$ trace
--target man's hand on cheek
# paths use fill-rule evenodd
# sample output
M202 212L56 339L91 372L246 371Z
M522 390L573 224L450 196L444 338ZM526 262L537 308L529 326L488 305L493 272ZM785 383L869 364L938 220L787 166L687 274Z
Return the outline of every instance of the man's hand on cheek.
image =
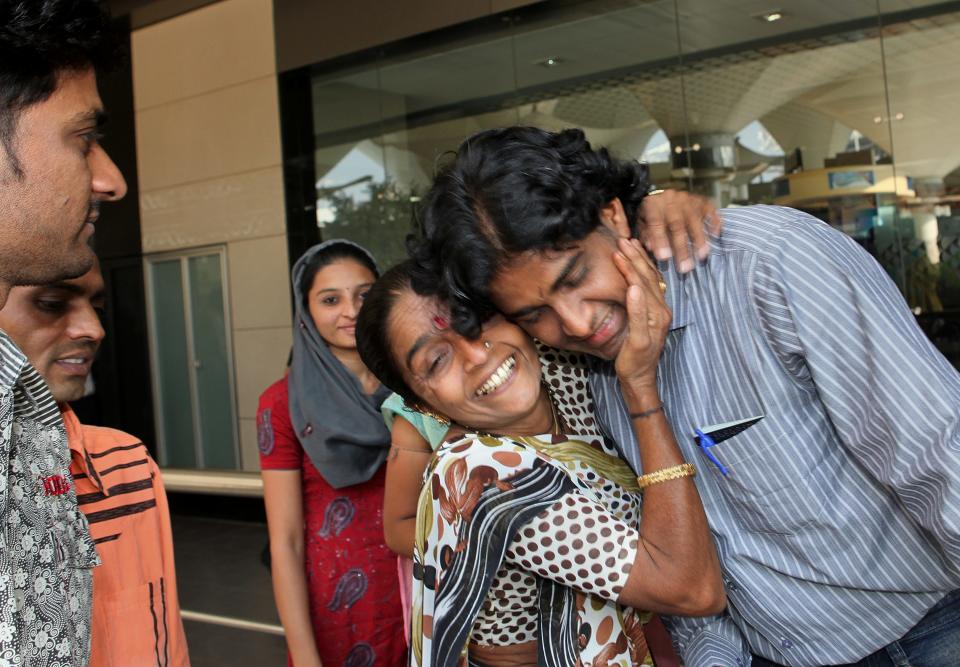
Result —
M720 216L712 201L706 198L674 190L665 190L644 197L638 212L638 226L643 244L660 262L674 256L678 272L685 273L691 271L695 265L690 249L691 244L699 261L706 260L711 247L704 231L704 221L708 224L711 234L719 235L722 227Z
M614 263L623 276L628 286L625 305L628 319L628 330L626 338L615 360L615 369L624 388L656 390L657 367L672 315L665 301L666 286L658 270L644 252L637 240L618 239L618 250L614 255Z

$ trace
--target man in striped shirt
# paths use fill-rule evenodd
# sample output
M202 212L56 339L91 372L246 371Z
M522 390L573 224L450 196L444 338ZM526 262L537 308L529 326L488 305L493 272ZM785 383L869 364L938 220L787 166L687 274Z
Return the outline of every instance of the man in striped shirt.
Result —
M673 313L659 365L658 386L667 416L687 459L698 466L697 484L714 535L727 586L728 610L716 617L667 620L687 667L722 665L955 665L960 657L960 376L924 336L890 278L857 243L813 217L792 209L756 206L723 211L724 230L705 263L682 274L671 261L660 276L639 245L625 240L637 233L630 223L648 188L644 168L591 149L578 130L554 133L528 128L487 131L468 140L426 199L426 242L419 252L422 262L444 268L445 289L461 302L454 325L469 334L495 307L547 344L593 355L590 384L603 426L639 474L632 421L650 418L661 406L636 406L616 373L616 361L628 329L627 293L631 295L634 321L644 322L666 304Z
M71 455L70 470L80 510L85 513L102 565L94 570L91 633L90 667L186 667L189 661L177 595L171 527L165 491L159 469L140 440L120 431L81 424L68 403L83 397L92 364L104 335L99 316L104 300L104 282L97 264L81 277L44 286L14 288L0 314L0 328L7 332L43 377L62 414Z

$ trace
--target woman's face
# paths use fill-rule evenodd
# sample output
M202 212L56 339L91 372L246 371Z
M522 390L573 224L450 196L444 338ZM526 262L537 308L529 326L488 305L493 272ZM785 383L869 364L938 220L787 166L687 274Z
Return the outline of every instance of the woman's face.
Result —
M341 259L328 264L316 273L308 297L309 312L319 334L331 348L356 349L355 329L357 315L365 297L376 278L370 270L355 260Z
M463 426L480 430L526 429L529 421L532 429L542 416L537 411L541 387L540 363L533 341L517 326L498 316L486 323L479 339L470 340L449 329L449 310L434 298L420 296L408 289L397 300L391 312L388 329L391 351L409 386L425 404Z

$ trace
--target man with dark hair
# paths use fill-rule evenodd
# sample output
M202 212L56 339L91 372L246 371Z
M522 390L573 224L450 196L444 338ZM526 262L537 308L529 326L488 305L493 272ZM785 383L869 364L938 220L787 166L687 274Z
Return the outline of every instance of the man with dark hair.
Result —
M4 0L0 2L0 220L0 306L11 285L40 284L81 275L92 266L94 255L89 245L101 202L121 199L127 190L124 179L98 142L105 114L97 89L95 69L107 66L114 55L108 21L93 0Z
M590 385L603 426L639 475L638 453L632 448L634 423L664 409L687 460L698 466L697 484L714 534L728 593L728 609L720 616L697 619L668 619L674 641L688 667L723 665L937 665L956 664L960 638L960 376L924 336L896 288L880 266L850 238L809 215L789 208L756 206L723 211L724 235L715 239L709 261L685 276L666 264L661 275L635 240L634 212L647 190L641 166L592 149L578 129L553 134L530 127L482 132L467 140L426 198L425 240L416 252L424 266L440 276L441 289L457 302L453 325L471 335L488 314L497 308L547 345L592 354ZM658 317L666 304L673 316L659 365L658 386L665 405L642 405L633 386L620 386L614 369L630 322Z
M172 535L166 495L160 470L139 438L116 430L82 424L69 404L85 395L87 379L104 335L98 311L103 308L104 284L98 263L82 277L40 286L14 288L0 314L0 327L17 344L44 379L63 417L71 458L70 469L81 511L87 516L102 564L95 569L89 667L122 667L159 664L180 667L190 665L177 594Z
M122 175L97 142L104 115L96 84L95 69L108 64L114 53L107 20L94 0L0 0L0 307L13 286L48 283L80 276L92 268L95 257L89 245L101 202L122 198L127 190ZM37 666L86 666L89 654L92 570L98 560L87 521L78 508L69 468L70 456L60 412L42 379L7 335L0 332L0 540L0 665Z

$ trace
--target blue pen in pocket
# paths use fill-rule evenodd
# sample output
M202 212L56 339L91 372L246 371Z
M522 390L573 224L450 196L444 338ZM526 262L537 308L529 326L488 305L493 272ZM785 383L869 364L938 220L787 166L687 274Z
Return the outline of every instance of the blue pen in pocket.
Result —
M730 470L709 450L722 442L742 432L762 419L762 415L748 418L707 427L694 429L695 439L702 452L718 469L723 476L727 476Z
M727 476L728 470L713 454L710 449L717 444L711 437L698 428L694 431L697 436L698 445L703 453L719 470L722 475Z

